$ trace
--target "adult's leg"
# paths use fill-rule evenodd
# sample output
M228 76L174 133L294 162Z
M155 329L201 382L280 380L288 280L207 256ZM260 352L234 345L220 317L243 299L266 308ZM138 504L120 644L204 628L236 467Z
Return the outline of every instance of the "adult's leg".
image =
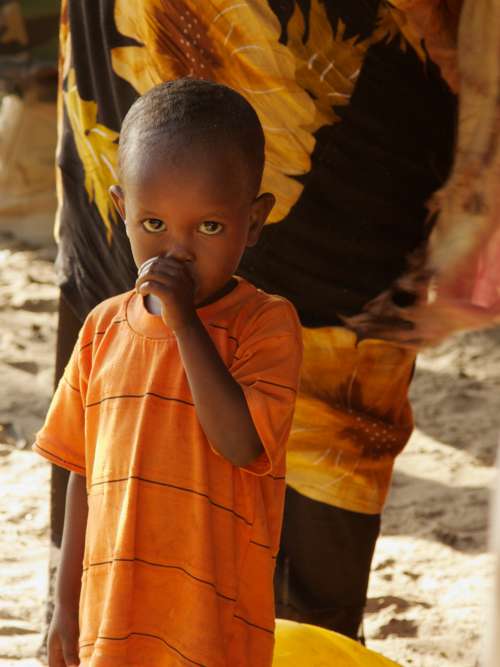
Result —
M346 510L312 500L287 486L284 521L281 548L278 558L275 582L277 616L318 625L357 639L366 601L369 574L376 541L380 530L380 515L370 515Z

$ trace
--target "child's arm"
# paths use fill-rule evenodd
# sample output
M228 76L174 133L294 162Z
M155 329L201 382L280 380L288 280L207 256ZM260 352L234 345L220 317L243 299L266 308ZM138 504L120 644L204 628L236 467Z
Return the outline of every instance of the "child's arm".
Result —
M198 418L209 441L218 452L236 466L243 467L254 461L264 449L257 433L241 387L234 379L224 364L204 326L196 315L194 320L176 332L178 345L193 397Z
M57 576L54 613L49 630L48 643L49 667L56 667L75 666L79 664L78 653L78 641L79 635L78 616L85 537L88 509L85 478L71 471L67 489L63 536L61 551L61 558Z
M148 261L139 273L137 288L141 295L152 294L163 302L162 317L175 333L185 370L190 386L198 418L207 437L214 449L236 466L243 467L254 461L264 449L254 425L241 387L233 378L224 364L196 312L194 304L194 284L185 266L172 258L161 257L155 262Z

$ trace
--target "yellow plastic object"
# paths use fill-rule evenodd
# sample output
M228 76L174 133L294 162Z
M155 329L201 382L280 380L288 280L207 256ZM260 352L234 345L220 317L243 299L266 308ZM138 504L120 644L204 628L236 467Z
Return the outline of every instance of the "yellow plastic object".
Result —
M360 644L340 634L315 626L277 618L276 625L276 638L273 667L402 667L396 663L364 647Z

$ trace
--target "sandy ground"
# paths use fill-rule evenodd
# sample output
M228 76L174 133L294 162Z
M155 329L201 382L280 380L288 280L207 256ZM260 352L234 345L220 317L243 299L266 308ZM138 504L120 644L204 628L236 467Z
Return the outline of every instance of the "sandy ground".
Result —
M500 419L500 330L463 335L420 357L412 392L417 428L408 446L397 462L392 492L384 515L382 535L375 554L365 626L368 645L404 665L419 667L473 667L477 664L484 625L486 592L491 585L492 559L487 553L487 512ZM47 584L49 466L30 451L29 445L46 412L52 387L57 295L51 261L53 249L31 250L0 236L0 562L0 666L33 667L40 664L34 657L41 638Z

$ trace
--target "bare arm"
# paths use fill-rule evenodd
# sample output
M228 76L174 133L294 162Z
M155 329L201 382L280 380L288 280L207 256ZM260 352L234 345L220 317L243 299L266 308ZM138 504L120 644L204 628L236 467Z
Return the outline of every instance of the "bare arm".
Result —
M255 460L264 449L256 430L242 389L229 372L199 318L196 316L190 323L176 331L177 340L181 356L193 397L198 418L209 441L218 452L236 466L245 466Z
M71 471L69 479L66 496L66 505L60 565L58 571L56 586L56 603L66 609L78 609L80 593L86 527L87 523L88 509L85 477Z
M79 636L78 615L86 528L87 524L88 508L85 478L71 471L68 484L66 498L66 506L60 564L58 570L56 583L55 608L48 635L48 647L49 667L68 667L79 664L78 655L78 640Z

